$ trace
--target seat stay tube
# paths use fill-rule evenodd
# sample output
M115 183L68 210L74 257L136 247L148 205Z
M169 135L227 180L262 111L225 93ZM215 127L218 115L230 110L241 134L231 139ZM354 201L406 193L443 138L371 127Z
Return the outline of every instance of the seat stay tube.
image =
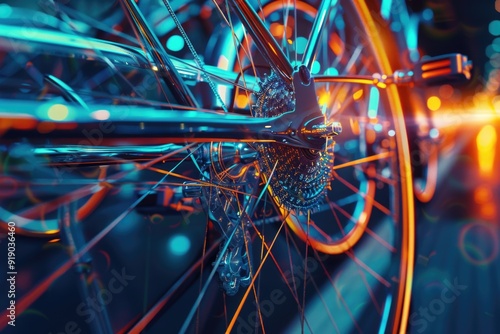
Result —
M328 14L330 13L331 7L337 3L337 0L322 0L320 5L318 8L318 13L315 18L302 59L302 64L306 66L311 72L312 70L313 64L316 57L317 51L319 44L320 39L328 18Z
M172 88L175 97L179 99L180 102L188 106L195 107L199 106L197 102L179 74L176 69L165 50L150 26L145 19L134 0L120 0L120 3L125 13L129 18L136 35L143 41L146 53L150 54L157 66L160 77L164 80L168 87Z
M286 82L291 83L294 69L284 53L281 47L266 27L264 23L255 11L250 5L247 0L228 0L231 7L236 13L265 59L277 74ZM327 15L330 11L332 4L336 3L336 0L322 0L310 34L308 43L302 61L304 65L311 69L315 56L321 34L327 22Z
M259 16L251 6L247 0L228 0L230 6L238 16L245 28L252 38L258 49L267 62L278 75L286 82L291 84L294 69L284 53L281 47L272 35Z

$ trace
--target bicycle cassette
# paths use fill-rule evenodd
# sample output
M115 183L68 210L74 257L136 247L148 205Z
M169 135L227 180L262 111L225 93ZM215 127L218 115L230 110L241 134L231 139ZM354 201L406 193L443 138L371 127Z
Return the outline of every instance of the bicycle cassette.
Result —
M322 150L313 150L294 147L277 143L264 143L258 145L260 169L266 181L270 179L269 184L273 195L278 204L290 210L296 210L303 211L315 208L324 196L332 176L330 171L333 164L333 141ZM292 86L288 85L275 74L272 73L261 82L261 89L257 96L257 101L253 111L255 117L274 117L295 109L295 93Z

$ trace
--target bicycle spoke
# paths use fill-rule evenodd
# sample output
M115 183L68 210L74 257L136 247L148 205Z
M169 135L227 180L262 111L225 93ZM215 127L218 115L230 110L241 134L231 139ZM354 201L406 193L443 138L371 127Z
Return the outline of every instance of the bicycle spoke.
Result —
M86 243L84 247L72 256L50 276L28 292L19 302L19 309L21 313L28 307L49 288L54 281L69 270L77 261L100 241L115 227L150 193L148 191L132 204L121 214L116 218L94 237L90 241ZM161 180L150 188L150 191L154 190L168 175L165 175ZM65 203L69 203L69 201Z
M383 284L388 284L382 277L377 274L370 268L369 268L354 255L354 251L350 250L345 253L357 264L357 269L363 280L365 286L374 306L379 314L381 314L380 307L374 295L373 296L373 291L371 287L367 281L366 282L365 274L359 270L362 268L366 270L376 278ZM344 300L343 302L346 309L352 318L352 314ZM337 222L343 231L337 216L335 215ZM336 287L334 287L338 294ZM329 279L333 282L333 280ZM321 261L320 262L322 265Z
M90 195L98 190L95 185L90 185L78 189L50 201L36 205L29 209L23 211L20 215L28 219L39 216L42 212L46 213L56 209L61 205L81 198ZM168 154L152 160L146 163L135 165L131 171L123 171L110 177L109 177L101 181L112 184L113 182L121 179L133 172L149 168L153 165L193 146L195 144L191 144L176 150Z
M334 319L333 315L331 314L330 309L325 301L319 288L314 277L310 272L310 279L324 308L328 316L330 321L335 329L339 332L338 326ZM294 239L290 238L294 247L299 254L300 252L298 246ZM317 251L313 249L314 255L318 261L322 264L323 261L319 258ZM304 318L305 320L305 312L302 312L301 317L301 327ZM331 274L325 271L325 275L331 280ZM304 267L307 267L306 262L304 262ZM309 330L312 331L311 327L308 325ZM304 287L306 281L304 278ZM305 310L304 306L301 310ZM304 330L302 327L302 333Z
M309 240L308 240L310 233L310 210L308 210L307 213L307 229L306 233L307 237L305 244L304 264L305 263L306 263L308 256L307 258L309 247ZM303 283L302 304L302 309L305 309L306 291L306 284L305 284L307 277L308 272L307 271L307 265L304 265L303 279L304 285ZM301 331L304 332L304 322L305 318L303 313L301 319Z
M213 268L208 277L206 282L196 300L193 305L180 330L179 333L185 333L187 330L195 313L197 310L207 290L210 283L215 275L223 257L229 246L231 241L235 234L238 229L238 224L233 229L230 235L226 236L226 241L223 247L220 252L219 256L213 264Z
M358 331L360 333L362 332L360 327L358 323L354 317L350 308L345 299L342 295L340 291L337 287L335 283L335 280L331 277L322 261L319 261L320 265L322 268L330 284L334 290L344 308L348 314L351 320ZM317 254L316 252L316 257L320 257Z
M220 241L213 244L194 265L179 278L167 291L153 306L147 313L143 315L141 319L130 329L125 328L120 331L121 332L128 330L128 333L141 333L147 326L161 311L167 304L176 292L182 285L198 268L202 268L205 260L211 256L219 246ZM202 280L200 278L200 285Z
M352 252L353 251L347 251L346 253L353 261L364 269L371 275L375 278L382 284L388 288L392 287L391 286L391 283L384 278L379 274L377 273L365 263L355 256Z
M348 167L374 161L381 160L394 156L393 152L388 151L386 152L385 152L370 156L350 161L333 167L333 170L337 170Z
M84 12L75 10L63 4L58 3L58 6L64 13L68 15L68 17L72 17L79 21L86 22L90 26L97 28L112 35L123 39L135 45L141 44L134 38L127 34L121 32L100 21L95 19L90 16L85 14Z
M54 7L52 9L56 11L64 22L68 23L68 27L72 27L72 32L75 38L79 41L81 45L87 46L88 48L93 49L112 71L112 75L116 75L125 82L135 95L136 96L143 96L135 88L133 83L129 81L110 59L109 57L105 55L102 51L94 47L94 43L87 41L81 37L81 33L78 32L72 23L70 18L66 14L65 9L68 7L64 6L59 6L59 4L51 3ZM98 76L98 80L102 80L102 74L107 75L111 75L108 71L103 70L100 76L96 73L96 79ZM75 45L75 41L69 41L70 45ZM88 83L94 84L91 78ZM164 91L164 96L168 95ZM133 40L136 42L138 40Z
M263 260L257 269L251 280L250 284L246 290L237 309L232 318L230 323L226 330L226 333L230 333L234 326L237 318L240 313L243 306L251 290L255 283L256 278L258 277L260 273L264 263L265 263L269 255L271 250L275 243L281 230L285 224L285 220L284 219L270 245L268 250L264 256Z
M293 9L294 27L294 40L297 41L298 33L298 24L297 5L297 0L293 0ZM295 64L298 64L298 56L297 47L295 50Z
M230 4L239 16L248 32L253 38L253 40L261 53L265 56L269 64L284 81L290 83L292 80L293 67L292 66L273 37L265 27L263 23L259 17L246 1L242 0L233 0Z
M346 254L357 264L363 268L379 281L379 282L383 284L387 287L390 287L390 283L385 279L364 263L355 256L353 250L351 249L346 251ZM336 203L331 203L332 210L336 209L342 213L342 214L350 219L354 222L353 218L347 213L342 209L335 204ZM345 236L345 232L336 214L334 214L335 217L339 226L339 227Z
M252 53L250 51L249 43L247 34L243 34L243 39L246 40L246 47L243 47L243 43L240 40L238 36L237 36L234 28L232 28L231 30L230 28L232 38L236 40L237 40L237 45L241 45L244 53L244 56L250 59L251 61L252 57ZM232 25L226 15L220 7L216 0L212 0L212 1L226 24L231 27L232 27ZM256 76L257 78L257 73L255 67L252 62L251 62L255 78ZM227 6L227 0L225 3L226 3Z
M225 71L213 66L209 66L205 64L202 68L185 60L173 58L173 63L179 70L183 76L186 76L190 79L199 81L201 80L197 77L203 72L217 82L242 89L249 93L256 93L259 91L259 87L256 81L257 74L252 61L252 67L254 67L254 72L253 76L244 74L242 70L244 67L240 65L241 71L237 74L231 72ZM245 39L246 42L249 39ZM242 83L239 83L241 79ZM245 50L249 47L247 46Z
M278 261L275 257L270 249L270 246L265 242L264 235L260 233L257 229L255 225L253 225L254 228L262 242L263 250L262 256L260 260L262 262L264 255L264 247L268 252L281 277L289 289L300 312L303 312L302 306L299 300L297 293L297 288L295 284L294 275L292 275L292 279L293 287L288 281L282 267L281 266ZM285 228L286 244L289 245L288 236L289 233L287 228ZM290 248L288 248L288 256L290 260L290 268L292 268ZM258 280L260 280L262 276L258 276ZM309 327L308 323L306 318L306 323Z
M353 323L358 330L360 333L361 331L359 325L356 320L355 320L351 310L348 304L335 284L334 281L319 257L317 252L315 249L315 255L323 269L325 275L328 279L333 288L341 303L351 319ZM335 327L337 327L336 324Z
M367 194L360 192L359 189L343 178L338 175L338 173L334 172L334 177L351 190L355 193L362 197L362 198L370 201L370 203L373 203L374 207L378 208L381 212L388 216L391 216L391 212L390 209L384 206L379 202L374 199Z
M170 171L164 170L157 168L150 167L149 169L156 172L160 174L170 175L187 181L191 181L195 183L197 185L203 187L211 187L215 186L221 190L225 190L231 192L235 194L238 194L252 196L254 195L248 193L232 189L233 188L225 187L225 186L212 181L213 182L199 180L199 179L189 177Z
M234 28L229 10L229 6L226 0L226 4L227 16L229 22L229 26L232 32L233 42L233 46L237 51L239 45L245 50L245 46L242 44L238 45L236 38L235 37ZM237 64L240 72L239 73L244 82L244 87L248 86L247 85L245 79L243 62L240 56L240 52L236 52ZM250 63L254 72L254 74L257 78L257 72L251 54L251 52L247 52L249 56ZM245 31L245 29L243 26L243 38L246 43L247 48L246 49L248 51L249 49L248 37ZM245 92L247 101L250 101L250 96L248 90L245 89ZM251 104L250 106L250 114L253 114ZM235 91L235 96L237 93Z
M197 107L198 105L197 101L192 95L190 91L182 80L167 55L158 39L146 21L138 8L136 3L132 0L120 0L120 4L124 10L127 17L132 26L137 38L144 50L144 52L151 55L155 61L157 70L161 71L164 80L167 79L167 85L173 84L172 90L174 90L178 98L188 106ZM167 96L166 91L163 96ZM158 76L158 81L161 81Z
M378 314L381 315L381 308L374 294L374 292L372 288L368 282L366 276L366 275L358 266L357 270L359 274L362 278L364 284L367 289L369 295L372 303L374 306Z
M385 240L372 230L368 227L365 229L366 233L376 240L388 250L392 253L396 253L396 251L395 247L391 245Z
M290 9L290 1L292 0L281 0L284 5L282 6L283 8L283 32L281 38L281 44L283 48L286 52L286 56L289 60L290 58L290 52L288 46L289 41L288 43L287 33L289 17ZM284 4L284 1L286 1L286 4ZM296 44L297 40L295 40ZM275 36L278 37L280 36Z
M360 266L358 264L357 269L360 275L362 276L364 285L369 293L370 297L378 312L380 315L380 307L376 299L373 294L373 291L371 287L367 281L366 278L365 273L360 270ZM345 236L346 234L344 229L340 223L339 219L336 213L334 211L333 213L338 225L343 235ZM354 256L354 252L352 248L345 253L349 255L352 259L357 258ZM332 210L334 210L333 208L332 206Z

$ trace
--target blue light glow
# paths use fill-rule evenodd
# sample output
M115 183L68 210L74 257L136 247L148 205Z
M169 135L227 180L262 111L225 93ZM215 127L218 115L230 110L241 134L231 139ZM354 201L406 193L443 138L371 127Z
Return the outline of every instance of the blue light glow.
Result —
M380 97L378 89L375 87L371 87L370 92L368 110L368 117L371 118L376 118L377 116L379 104L379 97Z
M337 28L337 29L342 30L346 29L345 28L345 23L343 19L343 16L341 15L339 16L337 16L335 20L335 24Z
M172 237L169 241L169 249L172 254L178 256L182 256L186 254L189 250L191 245L190 239L185 236L180 234Z
M327 69L324 74L326 75L330 75L335 76L339 75L339 73L337 69L333 67L331 67Z
M392 295L389 294L387 297L386 302L384 306L384 310L383 312L381 324L379 328L379 334L384 334L386 329L392 302Z
M408 46L410 58L413 62L418 61L419 57L419 54L417 49L418 45L418 31L419 21L417 16L415 15L411 17L407 26L406 35L407 46Z
M432 10L430 8L426 8L422 13L422 16L423 20L427 21L431 21L434 15Z
M382 0L381 7L381 16L386 20L388 20L390 16L391 12L392 2L392 0Z
M493 20L495 21L491 21L488 28L491 35L496 36L500 35L500 20Z
M344 143L344 147L347 151L351 151L356 149L358 144L356 140L349 140Z
M401 31L401 26L400 22L392 22L391 25L391 30L395 32L397 32Z
M321 69L321 65L318 61L314 61L311 71L311 74L317 74L319 73Z
M307 40L305 37L300 36L296 38L295 45L295 51L299 54L303 54L304 52L308 41Z
M417 26L413 25L410 25L408 28L407 39L407 44L410 49L414 49L417 47L418 37L416 29L417 29Z
M166 45L169 50L172 51L177 52L181 50L184 46L185 43L183 38L181 36L177 35L172 35L168 40Z
M9 18L12 13L12 8L7 4L0 4L0 18Z
M500 37L498 37L494 39L491 45L492 45L492 46L494 53L495 54L500 52ZM490 58L493 56L489 56Z

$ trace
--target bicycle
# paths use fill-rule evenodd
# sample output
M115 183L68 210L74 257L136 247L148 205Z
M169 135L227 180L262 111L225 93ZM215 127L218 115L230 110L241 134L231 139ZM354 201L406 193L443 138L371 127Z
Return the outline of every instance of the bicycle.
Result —
M21 313L63 273L75 266L79 276L82 301L95 300L95 313L77 312L92 332L155 332L167 329L178 332L320 331L327 327L337 332L403 332L408 321L414 252L413 181L401 92L394 85L467 76L470 67L462 55L418 61L416 69L395 70L390 48L399 49L392 33L378 15L384 7L375 2L322 0L316 7L305 1L251 3L240 0L201 6L212 15L203 15L206 21L219 19L202 59L191 43L171 3L163 2L193 59L182 59L168 55L134 1L118 1L139 43L137 48L126 34L90 21L124 43L99 40L79 34L71 9L51 1L44 3L52 16L36 12L40 21L28 28L14 14L2 31L5 82L2 86L2 196L0 220L16 224L16 234L49 238L68 247L71 256L20 300ZM114 297L137 301L132 293L125 296L99 286L99 282L111 281L109 268L97 262L95 246L104 240L113 241L112 230L123 224L139 228L141 218L176 221L172 228L154 228L169 237L170 256L189 263L181 267L179 277L167 276L166 292L147 303L147 311L129 304L136 314L123 319L106 307ZM277 306L290 302L298 310L292 314ZM278 315L287 319L287 324L272 322ZM109 208L123 212L111 219ZM109 223L101 224L96 217L109 217ZM180 301L193 306L180 311ZM318 312L326 315L317 321Z

